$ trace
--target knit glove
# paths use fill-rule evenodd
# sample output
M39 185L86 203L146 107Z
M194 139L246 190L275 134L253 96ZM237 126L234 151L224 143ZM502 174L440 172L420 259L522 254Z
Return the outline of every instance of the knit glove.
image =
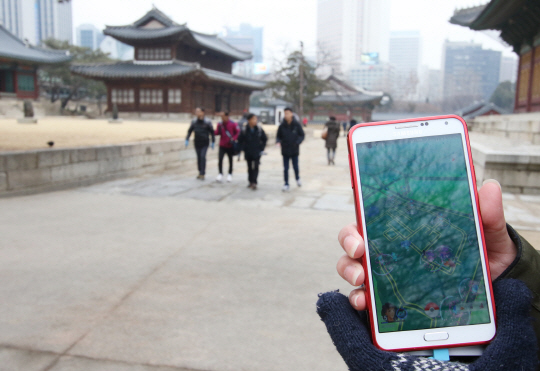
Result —
M482 356L472 363L468 364L453 362L445 362L423 357L413 356L401 353L388 352L380 350L372 344L369 327L367 323L367 312L357 312L350 304L347 297L337 292L331 292L320 294L317 304L317 311L338 351L351 371L371 371L384 370L407 371L438 370L444 371L463 370L478 371L507 370L534 371L538 367L537 352L537 342L529 314L530 308L531 293L522 281L512 279L498 280L493 285L497 315L497 334L495 338L487 347Z

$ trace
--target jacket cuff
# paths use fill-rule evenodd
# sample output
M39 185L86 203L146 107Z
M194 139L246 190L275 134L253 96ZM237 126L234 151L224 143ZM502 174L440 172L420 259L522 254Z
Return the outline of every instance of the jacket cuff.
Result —
M518 279L524 282L533 294L532 306L538 311L540 311L540 253L534 249L530 243L517 233L511 226L507 224L507 228L510 238L515 244L518 250L516 258L510 265L497 279L512 278Z

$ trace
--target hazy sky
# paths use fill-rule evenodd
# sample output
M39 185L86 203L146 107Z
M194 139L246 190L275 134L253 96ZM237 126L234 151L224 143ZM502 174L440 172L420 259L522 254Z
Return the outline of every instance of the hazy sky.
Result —
M72 4L73 10L73 23L75 27L84 23L90 23L101 29L106 25L121 25L131 23L146 13L154 5L179 23L187 22L189 27L199 32L216 33L222 30L224 26L235 26L243 22L264 27L264 57L268 63L281 56L285 49L291 50L299 45L301 39L304 43L307 54L315 55L316 36L317 0L275 0L269 1L253 0L85 0L74 0ZM480 32L475 32L460 26L451 25L448 21L456 8L478 5L488 2L481 0L392 0L392 6L390 10L391 30L420 30L422 37L422 63L432 68L440 68L443 44L445 39L456 41L475 41L483 44L485 48L504 51L506 55L512 55L511 49L502 45L492 37Z

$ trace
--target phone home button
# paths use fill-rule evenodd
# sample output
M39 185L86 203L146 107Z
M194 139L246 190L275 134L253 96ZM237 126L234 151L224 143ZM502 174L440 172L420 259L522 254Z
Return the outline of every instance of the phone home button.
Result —
M449 334L446 332L437 332L433 333L428 333L424 334L424 340L427 341L435 341L446 340L449 338Z

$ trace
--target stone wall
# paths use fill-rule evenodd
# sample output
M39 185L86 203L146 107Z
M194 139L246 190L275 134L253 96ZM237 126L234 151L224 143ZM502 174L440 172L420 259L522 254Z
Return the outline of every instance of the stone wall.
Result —
M183 140L172 139L106 146L57 149L46 149L31 151L21 151L0 153L0 196L26 194L86 185L107 180L163 170L180 166L184 160L191 160L195 158L194 150L190 147L185 150Z
M522 114L496 115L486 116L480 116L467 122L470 131L481 133L507 138L516 141L528 142L532 144L540 144L540 113L524 113Z
M483 181L487 179L496 179L501 185L503 192L507 192L521 194L540 194L540 153L531 151L530 153L503 151L499 151L491 149L479 143L472 141L471 148L478 186L481 186Z

